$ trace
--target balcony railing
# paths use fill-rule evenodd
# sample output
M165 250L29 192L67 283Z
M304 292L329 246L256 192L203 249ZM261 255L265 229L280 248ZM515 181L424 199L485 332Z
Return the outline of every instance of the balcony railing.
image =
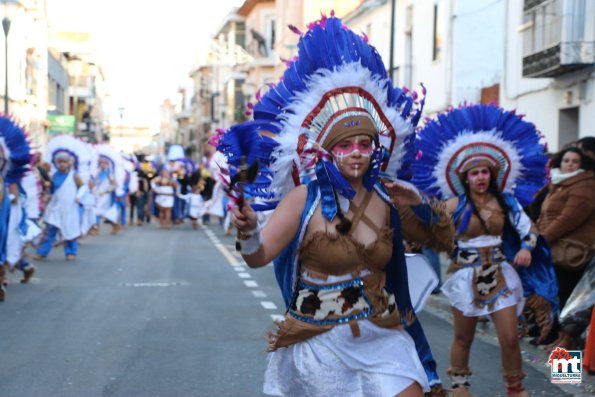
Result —
M595 65L595 37L586 37L587 31L585 27L588 6L585 0L525 0L524 7L524 23L520 29L523 33L523 77L555 77Z
M547 49L523 58L523 77L554 77L582 69L591 66L595 63L595 42L571 42L569 43L561 43Z

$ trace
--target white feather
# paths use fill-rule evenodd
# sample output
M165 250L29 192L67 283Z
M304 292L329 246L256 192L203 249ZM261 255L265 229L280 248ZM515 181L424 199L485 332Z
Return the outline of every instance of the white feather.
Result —
M62 150L66 150L75 156L78 167L76 171L82 176L86 178L91 174L91 163L93 156L89 145L81 140L70 135L59 135L52 138L46 145L46 149L43 155L43 160L51 165L52 169L52 173L56 171L55 165L53 164L53 160L56 153Z
M502 138L502 132L494 129L489 131L481 131L475 132L467 130L463 131L453 139L444 143L440 153L438 157L438 161L433 173L437 181L435 187L439 188L444 198L450 198L463 192L452 191L449 184L449 171L460 162L458 161L451 163L451 169L447 168L453 157L461 148L467 145L474 144L480 146L484 143L493 145L507 155L509 159L510 170L503 191L512 193L515 187L515 181L521 175L523 168L520 156L513 143L507 141Z
M10 155L11 153L5 141L5 137L0 137L0 155L4 158L0 159L0 165L2 165L2 168L0 168L0 175L4 178L8 172L11 166ZM4 163L3 165L1 164Z
M397 108L388 106L387 90L386 86L390 82L372 75L371 71L358 63L348 63L333 70L321 69L308 79L306 90L297 94L291 104L287 107L285 115L281 121L282 129L278 139L279 145L273 153L275 160L271 167L273 174L273 179L271 187L278 197L282 197L295 186L291 177L293 166L297 166L300 174L305 173L304 164L300 164L300 160L297 153L297 145L300 134L304 132L308 132L309 146L314 145L318 136L313 136L312 132L302 128L305 119L319 103L325 94L333 90L344 87L359 87L366 91L375 99L384 115L395 131L396 139L386 172L396 175L401 163L403 139L414 131L413 126L403 118ZM390 150L390 139L381 136L381 143Z

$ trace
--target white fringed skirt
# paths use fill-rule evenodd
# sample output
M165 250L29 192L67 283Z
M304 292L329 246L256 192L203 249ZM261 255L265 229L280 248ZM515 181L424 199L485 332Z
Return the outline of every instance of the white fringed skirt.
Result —
M336 326L329 331L288 347L279 349L269 354L263 390L265 394L276 396L315 396L392 397L401 392L416 381L424 391L429 391L428 379L416 351L414 341L406 331L382 328L366 320L358 321L361 335L354 337L348 324Z

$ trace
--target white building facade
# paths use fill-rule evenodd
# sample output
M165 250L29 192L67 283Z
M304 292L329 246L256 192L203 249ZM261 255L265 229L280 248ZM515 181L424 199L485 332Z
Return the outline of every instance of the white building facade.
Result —
M567 144L585 136L595 136L595 0L507 0L506 5L506 39L504 70L501 93L501 105L507 108L515 108L529 120L545 135L550 151L557 151Z

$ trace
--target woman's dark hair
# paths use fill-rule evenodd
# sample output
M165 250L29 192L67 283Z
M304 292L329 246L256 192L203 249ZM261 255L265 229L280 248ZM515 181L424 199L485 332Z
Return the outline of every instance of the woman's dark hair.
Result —
M497 179L494 170L490 167L488 167L490 174L490 179L488 188L488 192L492 194L496 199L504 215L505 222L509 221L508 220L508 214L509 210L507 205L501 192L497 184ZM472 198L467 176L469 171L467 171L462 179L465 194L472 206L473 213L478 219L482 227L486 232L489 231L484 219L480 215L478 210Z
M593 136L588 136L580 139L576 142L577 146L580 146L581 150L595 152L595 137Z
M580 159L580 163L579 167L584 168L586 161L586 157L582 151L582 150L577 147L569 147L564 149L563 149L554 155L551 160L550 164L550 168L560 168L562 160L565 154L569 152L575 153L579 155Z
M339 218L339 222L335 227L338 233L343 234L343 235L348 233L352 226L352 222L348 219L346 218L341 209L337 194L335 191L335 200L337 208L337 217Z

